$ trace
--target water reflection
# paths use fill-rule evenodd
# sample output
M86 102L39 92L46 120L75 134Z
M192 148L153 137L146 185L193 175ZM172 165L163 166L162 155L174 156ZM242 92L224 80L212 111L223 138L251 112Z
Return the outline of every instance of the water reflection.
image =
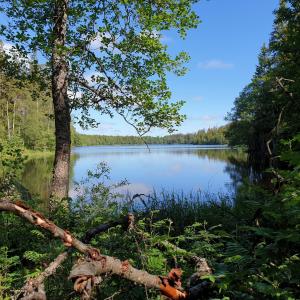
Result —
M44 157L46 158L31 159L26 162L24 170L21 177L21 181L24 186L28 189L31 194L35 194L40 195L41 199L45 199L48 197L50 190L50 186L52 175L53 157Z
M73 191L74 181L79 181L86 176L88 170L94 170L100 161L105 161L111 169L111 182L116 182L126 179L130 182L130 185L123 188L122 192L139 193L149 193L154 189L157 191L162 190L190 192L199 190L208 191L212 193L233 193L242 178L249 175L249 171L244 163L245 159L245 155L240 152L222 147L200 146L187 146L179 145L165 146L156 145L151 147L150 153L145 146L101 146L79 147L73 148L72 153L70 189L70 195ZM43 198L47 198L49 194L53 157L38 159L33 159L27 162L21 180L24 186L28 188L31 193L38 194Z

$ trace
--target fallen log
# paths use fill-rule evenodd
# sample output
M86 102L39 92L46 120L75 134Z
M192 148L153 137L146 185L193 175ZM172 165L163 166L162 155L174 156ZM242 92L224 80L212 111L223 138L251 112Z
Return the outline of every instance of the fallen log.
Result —
M75 265L71 273L70 278L75 280L75 284L81 282L86 285L87 283L92 284L99 275L108 273L117 275L147 287L157 289L164 295L173 300L188 299L196 299L198 291L197 287L192 287L188 290L182 291L179 283L180 281L180 275L178 269L173 269L167 277L153 275L145 271L137 269L130 265L128 261L122 261L113 257L101 254L99 250L88 245L75 238L70 232L59 227L40 213L32 209L20 201L13 202L3 197L0 201L0 211L6 211L11 212L25 219L34 225L42 228L52 233L54 237L60 238L66 247L74 247L80 252L86 254L87 258L83 261ZM82 280L83 277L88 280Z
M21 289L17 296L13 299L20 300L38 299L45 300L46 297L43 286L43 283L46 278L54 274L59 266L66 260L71 249L58 255L40 275L34 279L30 278ZM85 243L89 243L92 238L101 233L115 226L122 225L124 229L128 229L130 230L133 228L134 218L133 214L129 214L124 217L116 221L112 221L108 223L100 225L87 231L87 232L82 240Z
M67 259L68 255L68 251L65 251L57 256L41 274L35 278L30 278L21 289L17 296L12 299L21 300L28 300L33 299L38 300L38 299L42 300L46 300L46 295L45 293L43 284L45 279L50 276L54 274L59 266Z

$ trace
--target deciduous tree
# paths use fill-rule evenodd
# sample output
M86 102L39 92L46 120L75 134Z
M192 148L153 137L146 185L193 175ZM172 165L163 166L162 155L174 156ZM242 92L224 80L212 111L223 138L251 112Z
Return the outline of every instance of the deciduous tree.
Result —
M16 49L25 56L35 52L46 67L42 69L43 77L51 83L56 133L56 146L52 188L52 195L59 198L66 197L68 193L70 150L71 141L70 132L71 110L82 111L78 121L82 126L90 125L95 126L96 122L89 116L90 108L96 109L100 113L112 116L116 113L120 115L142 135L154 127L167 128L171 133L175 126L180 124L184 117L179 112L183 102L169 103L171 93L167 86L166 77L168 72L174 72L178 75L184 74L185 70L182 65L189 57L183 52L172 58L167 52L167 48L161 41L162 31L175 28L182 38L188 29L197 27L198 19L191 6L196 0L178 0L148 1L126 0L119 1L73 0L61 0L5 1L1 0L1 12L9 18L7 24L2 24L0 34L13 44Z

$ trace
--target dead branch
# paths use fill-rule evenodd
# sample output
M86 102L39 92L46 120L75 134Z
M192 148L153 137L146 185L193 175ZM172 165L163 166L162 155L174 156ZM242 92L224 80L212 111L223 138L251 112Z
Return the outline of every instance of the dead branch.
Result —
M187 291L183 292L178 289L178 283L180 280L179 272L174 269L169 273L168 278L150 274L148 272L137 269L130 265L129 261L122 261L113 257L100 254L99 250L83 243L74 237L73 237L71 233L62 229L38 212L33 210L22 202L19 201L13 202L3 197L0 201L0 211L6 211L11 212L25 219L34 225L42 228L52 233L54 237L59 237L66 247L75 247L78 251L87 255L86 259L77 263L73 268L71 272L70 278L75 280L76 287L80 286L80 279L86 287L87 284L93 285L100 274L114 274L150 288L158 289L162 294L174 300L187 299L195 298L194 297L195 286ZM174 276L178 277L178 280L174 281Z
M87 243L89 243L93 237L102 232L106 231L111 228L120 225L125 229L129 229L132 228L134 220L134 218L133 214L129 214L124 217L118 220L109 222L98 226L89 230L88 230L86 234L82 240L82 242Z
M269 134L270 134L270 138L266 143L267 149L270 156L274 155L273 154L270 147L270 143L272 142L273 138L274 135L278 135L279 131L279 129L282 119L282 117L286 109L291 103L294 99L294 97L293 93L289 91L287 87L283 84L284 81L289 82L295 82L294 80L288 79L281 77L276 77L276 81L277 83L286 95L290 98L282 108L279 113L277 118L276 125L272 129Z
M28 294L28 295L23 297L22 300L46 300L46 295L44 290L44 286L42 285L40 285L38 289L38 291L33 291Z
M195 286L193 287L194 291L194 294L199 295L196 291L201 289L202 290L211 284L207 282L202 282L198 284L197 283L201 278L203 276L212 274L213 272L212 268L209 265L206 259L198 256L193 253L190 252L177 246L166 240L158 242L158 246L162 246L167 249L172 249L172 251L176 254L184 256L185 259L190 261L195 264L196 268L195 273L192 274L187 280L187 286L190 287Z
M38 299L45 300L46 296L44 290L43 283L46 278L54 274L59 266L67 259L68 255L68 251L65 251L57 256L55 260L49 264L49 266L37 277L33 279L29 279L26 283L22 288L19 294L16 298L21 300Z
M80 252L88 254L91 249L92 248L83 243L79 240L75 238L66 230L64 230L57 226L55 224L38 212L33 210L21 201L17 201L13 202L3 197L0 201L0 211L9 211L25 219L29 222L34 225L42 228L52 233L54 237L58 237L61 239L65 246L70 247L74 247Z
M25 300L34 299L46 299L44 294L44 298L42 298L42 294L41 289L43 283L46 278L54 274L59 266L66 260L70 251L66 251L58 255L54 261L50 263L50 265L35 279L30 278L22 288L20 292L15 299ZM85 243L89 243L92 238L96 235L118 225L122 225L125 229L132 229L134 221L134 217L133 214L128 214L128 215L117 221L99 225L99 226L88 231L85 236L82 240Z
M293 100L294 98L294 97L293 93L289 91L287 87L283 84L284 80L286 82L290 82L294 83L295 81L295 80L283 78L284 77L276 77L276 81L281 88L287 96Z

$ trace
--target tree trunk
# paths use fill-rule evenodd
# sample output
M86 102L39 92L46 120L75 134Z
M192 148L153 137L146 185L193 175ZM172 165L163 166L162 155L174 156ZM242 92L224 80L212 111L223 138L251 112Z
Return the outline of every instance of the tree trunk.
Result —
M7 131L8 139L10 139L10 126L9 111L9 103L10 102L6 101L6 106L7 122Z
M12 134L14 137L15 133L15 117L16 113L15 115L16 106L16 102L14 99L13 108L13 113L12 128Z
M55 124L56 147L55 152L55 157L53 169L53 176L51 188L51 197L60 199L68 196L69 178L70 154L71 147L70 128L70 111L67 92L68 90L68 67L63 47L66 41L67 21L67 12L68 0L57 0L54 9L53 45L52 56L52 95L54 108Z

